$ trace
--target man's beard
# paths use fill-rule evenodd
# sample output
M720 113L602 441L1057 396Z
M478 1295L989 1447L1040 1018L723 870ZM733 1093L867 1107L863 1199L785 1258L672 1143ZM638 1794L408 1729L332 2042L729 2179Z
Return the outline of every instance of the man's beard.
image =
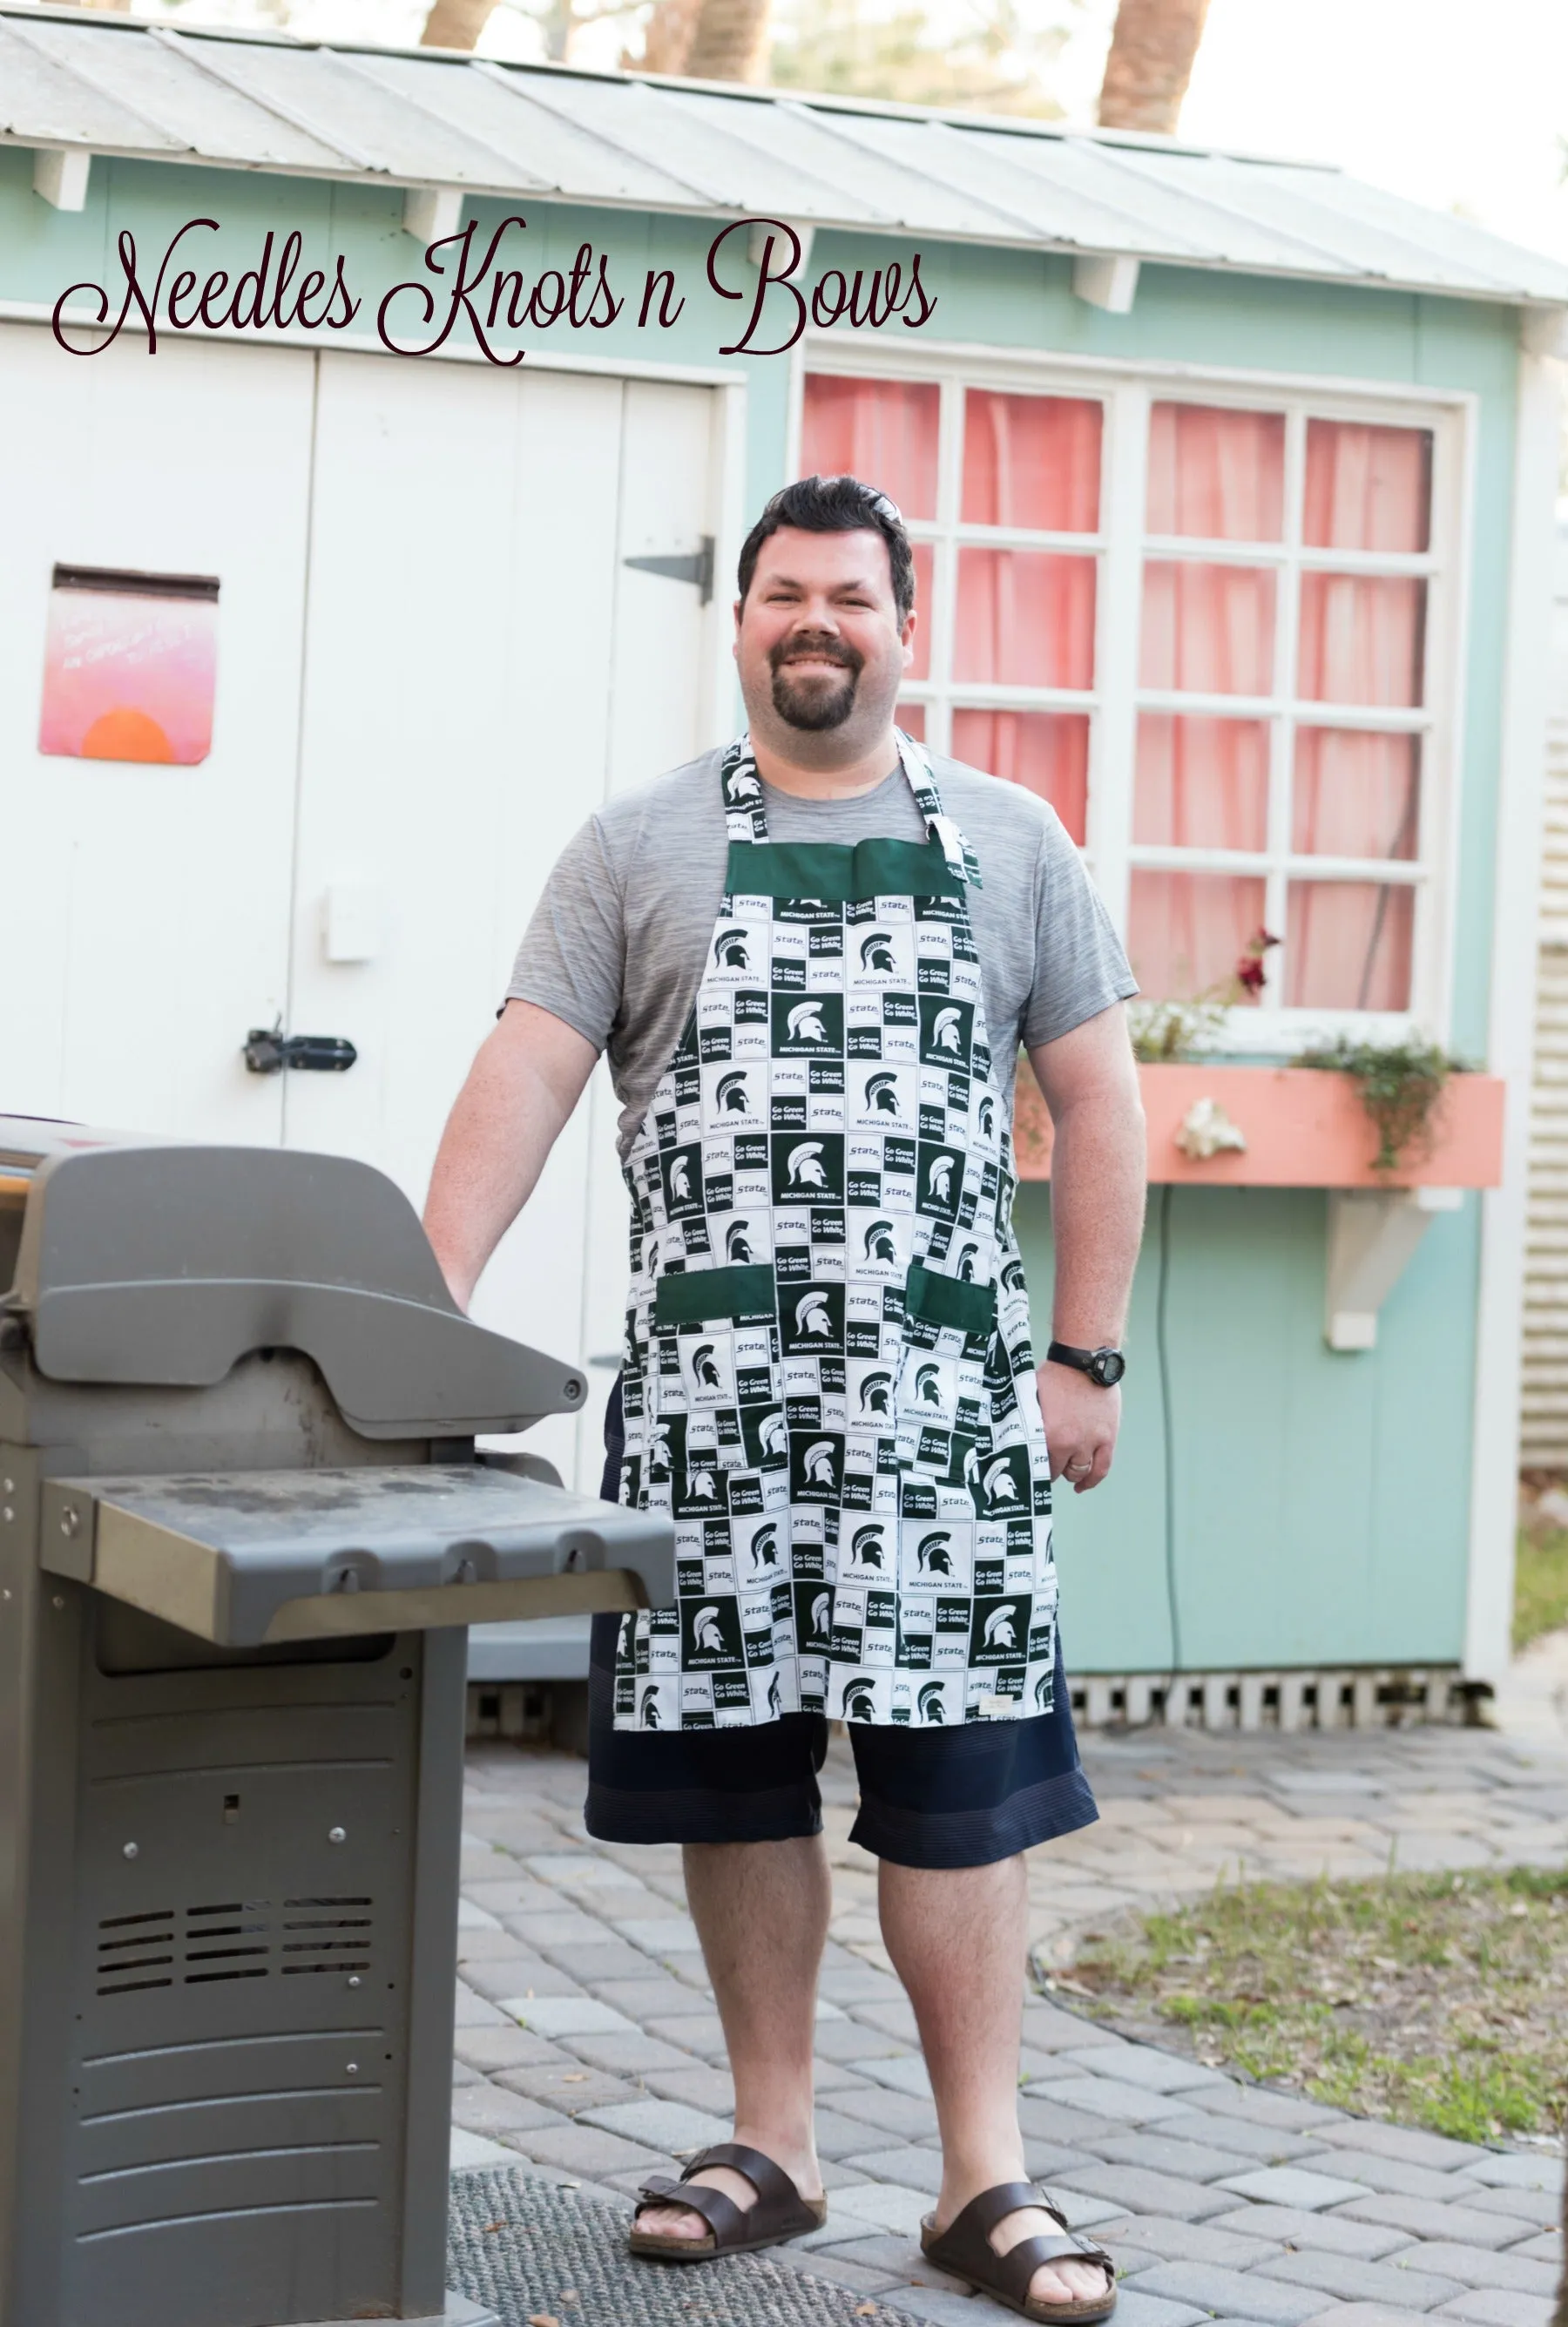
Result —
M775 713L789 724L803 732L826 732L844 724L854 709L863 658L845 644L826 640L813 642L797 638L785 649L776 649L770 658L772 674L771 698ZM841 664L844 676L838 682L826 682L818 678L790 682L790 660L808 656Z

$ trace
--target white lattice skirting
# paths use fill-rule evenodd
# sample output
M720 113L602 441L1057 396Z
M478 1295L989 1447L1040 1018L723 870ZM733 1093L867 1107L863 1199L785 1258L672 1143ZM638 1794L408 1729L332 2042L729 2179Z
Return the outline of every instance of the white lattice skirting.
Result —
M1084 1727L1155 1724L1246 1731L1370 1728L1427 1723L1462 1724L1477 1720L1479 1700L1488 1693L1465 1680L1457 1667L1414 1667L1107 1676L1078 1676L1070 1686L1074 1721Z

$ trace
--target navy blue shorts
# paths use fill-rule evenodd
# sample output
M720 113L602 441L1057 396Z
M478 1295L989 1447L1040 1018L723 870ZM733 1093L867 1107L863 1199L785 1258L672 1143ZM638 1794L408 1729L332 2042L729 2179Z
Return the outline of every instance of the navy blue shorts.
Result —
M861 1801L850 1838L878 1857L914 1867L956 1868L993 1863L1094 1822L1098 1813L1078 1760L1059 1642L1055 1708L1049 1715L938 1729L849 1724ZM757 1726L679 1732L617 1731L613 1725L613 1662L620 1617L603 1614L593 1619L590 1682L588 1831L599 1839L631 1844L765 1841L812 1836L821 1831L821 1799L817 1779L826 1754L828 1724L819 1714L796 1713ZM617 1500L621 1453L619 1383L606 1412L604 1498Z

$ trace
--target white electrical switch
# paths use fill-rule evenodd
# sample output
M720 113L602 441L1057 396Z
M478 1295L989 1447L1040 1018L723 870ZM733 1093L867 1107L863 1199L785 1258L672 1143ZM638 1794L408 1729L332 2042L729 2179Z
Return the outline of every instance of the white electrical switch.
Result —
M331 883L326 893L323 930L324 952L327 961L337 964L364 963L374 959L380 949L382 932L382 902L380 890L372 883L355 882Z

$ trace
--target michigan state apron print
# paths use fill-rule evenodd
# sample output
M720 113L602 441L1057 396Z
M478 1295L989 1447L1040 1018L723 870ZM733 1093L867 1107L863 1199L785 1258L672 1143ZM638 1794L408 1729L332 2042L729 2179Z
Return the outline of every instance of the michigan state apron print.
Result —
M900 759L925 824L924 842L869 839L854 846L771 843L748 739L728 747L719 771L729 841L726 883L695 1002L625 1164L632 1211L621 1500L672 1514L678 1545L677 1603L621 1619L616 1659L615 1726L652 1730L755 1724L802 1709L851 1721L930 1726L1051 1711L1056 1602L1049 1467L1012 1206L1015 1185L1011 1133L994 1077L967 899L980 869L941 804L924 751L901 733Z

